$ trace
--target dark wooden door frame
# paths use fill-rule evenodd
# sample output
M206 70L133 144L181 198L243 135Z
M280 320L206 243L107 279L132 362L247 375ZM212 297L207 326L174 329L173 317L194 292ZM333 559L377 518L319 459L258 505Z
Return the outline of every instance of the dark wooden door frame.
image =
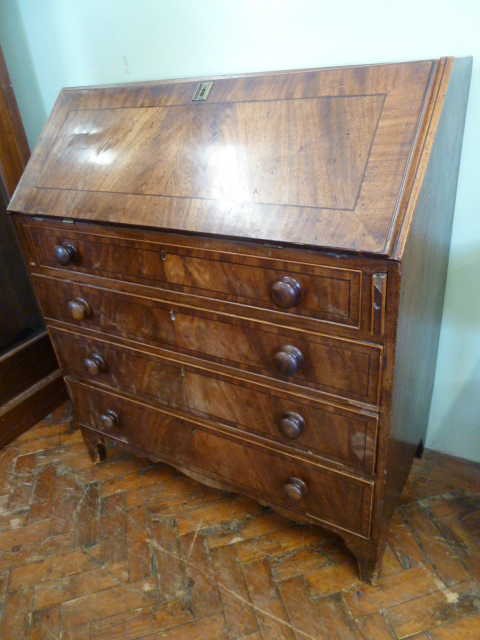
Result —
M39 421L67 399L66 391L46 328L0 352L0 448ZM29 158L30 151L1 47L0 48L0 181L7 198L11 198ZM19 249L15 260L23 261Z
M26 165L30 156L30 150L6 65L3 53L0 46L0 173L0 177L8 198L11 198Z

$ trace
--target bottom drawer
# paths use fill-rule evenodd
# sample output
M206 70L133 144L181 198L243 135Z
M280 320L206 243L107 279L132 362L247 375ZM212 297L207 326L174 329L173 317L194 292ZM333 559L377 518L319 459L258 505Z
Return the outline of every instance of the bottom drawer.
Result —
M129 445L153 458L196 472L220 483L227 488L248 494L262 501L297 513L304 517L367 537L369 533L373 482L328 469L294 454L289 454L249 441L247 433L244 438L228 435L207 424L182 415L139 402L77 382L67 380L77 417L82 425L103 432L106 436Z

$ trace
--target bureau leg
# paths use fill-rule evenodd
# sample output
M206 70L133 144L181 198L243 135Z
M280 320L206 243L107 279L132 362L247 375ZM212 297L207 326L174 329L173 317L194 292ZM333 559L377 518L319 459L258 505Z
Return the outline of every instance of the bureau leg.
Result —
M424 443L422 438L419 443L416 451L415 456L417 459L421 459L423 457L424 449Z
M342 536L346 545L354 555L357 561L359 577L362 581L374 586L376 586L381 568L385 547L385 543L381 542L377 544L371 541L360 541L348 536Z
M91 458L94 463L99 463L105 461L106 457L106 453L104 444L100 436L93 431L90 430L83 427L80 427L85 444L87 448L89 454Z
M376 587L381 567L381 558L376 560L358 557L357 557L359 576L362 581L367 583Z

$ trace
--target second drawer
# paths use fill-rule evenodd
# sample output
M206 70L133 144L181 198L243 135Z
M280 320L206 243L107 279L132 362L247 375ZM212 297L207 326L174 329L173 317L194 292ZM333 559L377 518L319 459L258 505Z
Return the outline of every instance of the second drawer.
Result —
M237 369L259 374L358 402L376 406L379 398L382 347L375 345L280 327L263 322L253 322L245 319L157 299L38 276L34 280L43 311L47 319L59 320L82 328L105 332L111 335L155 345Z

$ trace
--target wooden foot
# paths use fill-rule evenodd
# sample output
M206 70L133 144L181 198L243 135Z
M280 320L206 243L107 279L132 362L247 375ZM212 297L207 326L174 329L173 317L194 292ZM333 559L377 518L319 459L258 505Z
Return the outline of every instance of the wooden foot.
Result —
M346 545L353 554L357 560L359 576L362 581L375 586L377 583L382 564L383 556L385 549L385 542L378 542L356 539L351 536L342 536Z
M84 441L87 447L88 452L94 463L97 464L103 462L106 458L106 454L105 445L102 438L95 432L90 430L83 427L80 427Z
M381 568L381 560L376 560L368 559L357 557L359 576L362 581L367 583L373 586L377 585L379 573Z
M415 457L418 459L421 459L423 455L424 449L424 443L422 438L419 443L415 453Z

